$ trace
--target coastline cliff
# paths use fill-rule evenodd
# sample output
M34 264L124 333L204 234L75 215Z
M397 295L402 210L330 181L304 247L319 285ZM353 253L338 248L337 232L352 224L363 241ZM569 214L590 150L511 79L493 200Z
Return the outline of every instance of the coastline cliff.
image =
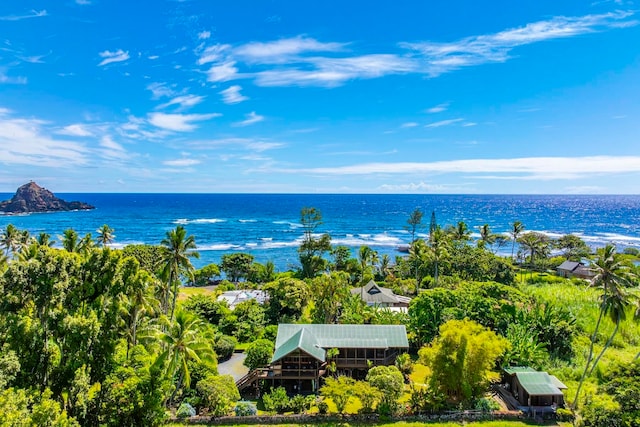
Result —
M95 209L95 207L82 202L76 201L67 202L57 197L50 191L42 187L32 181L18 188L14 196L9 200L0 202L0 212L7 214L36 213L41 212L50 212L80 210L88 210Z

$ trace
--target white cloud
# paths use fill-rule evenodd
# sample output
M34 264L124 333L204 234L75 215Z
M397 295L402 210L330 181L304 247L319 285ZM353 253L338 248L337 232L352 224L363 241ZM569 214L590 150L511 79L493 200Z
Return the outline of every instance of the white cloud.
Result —
M110 136L106 135L101 138L99 145L101 147L100 154L105 158L111 160L117 159L118 160L127 160L130 156L122 145L114 141Z
M157 127L173 131L185 132L194 130L198 127L192 122L198 122L221 116L219 113L201 114L176 114L154 113L149 113L149 123Z
M22 76L14 77L7 75L5 69L1 67L0 68L0 84L26 84L27 82L27 78Z
M75 3L79 5L88 5L92 4L90 0L75 0Z
M419 124L415 122L406 122L401 125L401 128L410 128L418 126Z
M66 126L55 133L66 135L82 137L92 136L94 134L81 124L74 124Z
M234 85L218 93L222 95L224 104L234 104L239 103L245 101L249 99L248 97L241 94L240 91L242 88L238 85Z
M195 159L183 158L181 159L165 161L163 163L164 165L174 167L184 167L193 166L201 163L201 161Z
M25 19L41 17L49 16L46 10L36 11L38 10L30 10L32 11L28 14L22 15L14 15L0 16L0 21L17 21Z
M197 62L200 66L208 63L217 62L225 58L230 50L231 46L227 44L218 44L206 48L203 50Z
M0 118L0 147L0 163L59 168L63 168L84 165L88 163L88 150L84 145L76 142L55 139L49 135L44 127L45 122L33 119L7 118L4 116Z
M416 192L441 193L455 193L468 190L468 186L455 185L449 184L430 184L422 181L417 183L399 184L384 184L378 187L378 190L385 192L407 192L411 193Z
M403 74L416 70L415 62L408 58L390 54L372 54L346 58L307 58L307 63L313 67L312 69L290 68L263 71L254 74L256 84L260 86L319 86L332 87L341 85L350 80L375 78L391 74Z
M222 82L234 79L239 71L235 66L236 62L232 61L229 61L224 63L217 65L212 66L207 72L208 77L207 80L211 82Z
M187 143L191 148L203 150L214 149L222 147L227 147L228 151L237 148L254 152L261 152L284 147L284 143L270 141L261 139L243 138L219 138L221 139L202 140L190 141Z
M248 62L271 63L281 63L286 62L293 56L309 52L334 52L342 50L346 44L340 43L326 43L320 42L312 38L302 36L298 36L293 38L282 39L270 42L256 42L248 43L238 47L233 51L234 55L243 58Z
M157 106L156 109L163 109L174 105L178 105L180 109L186 109L194 106L202 102L205 98L204 96L190 95L184 95L178 96L173 98L167 102Z
M461 125L464 127L470 127L475 126L478 124L474 122L466 122Z
M285 173L304 173L330 175L344 175L391 174L456 173L475 173L488 174L517 173L536 178L552 176L556 179L573 179L584 175L603 174L636 173L640 172L640 156L588 156L584 157L538 157L495 159L473 159L418 163L407 162L403 163L373 163L334 167L298 169L282 169L278 171Z
M198 34L198 39L203 40L209 39L211 35L211 32L209 31L203 31L199 33Z
M447 110L449 105L449 103L441 103L443 104L439 104L424 111L431 114L442 112Z
M454 119L442 120L425 125L426 128L435 128L444 126L448 126L465 120L462 118L458 118Z
M159 99L165 97L171 97L176 95L176 91L165 83L154 82L148 85L147 89L152 92L152 99Z
M633 15L633 12L621 11L576 17L557 16L545 21L540 21L516 28L505 30L497 33L467 37L454 42L444 43L427 42L417 43L401 43L400 46L414 51L419 55L423 65L421 71L426 73L433 77L464 67L493 62L504 62L509 59L509 52L519 46L550 40L573 37L606 29L619 27L621 23L628 25L635 25L635 23L623 20Z
M233 126L242 127L251 125L265 120L264 116L259 115L254 112L250 112L250 113L245 115L246 119L242 121L234 123L233 122Z
M114 63L126 61L130 58L128 51L124 52L121 48L116 51L112 52L107 50L99 53L100 57L105 58L97 66L102 66L107 65L111 63Z

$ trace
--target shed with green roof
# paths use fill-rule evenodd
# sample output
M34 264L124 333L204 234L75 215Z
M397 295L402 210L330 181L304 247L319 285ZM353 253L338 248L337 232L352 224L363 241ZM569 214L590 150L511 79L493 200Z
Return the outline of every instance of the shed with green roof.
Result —
M531 407L540 407L551 406L562 407L564 404L564 396L562 390L568 388L558 378L545 372L540 372L528 367L510 367L504 369L503 383L506 384L509 390L522 406Z

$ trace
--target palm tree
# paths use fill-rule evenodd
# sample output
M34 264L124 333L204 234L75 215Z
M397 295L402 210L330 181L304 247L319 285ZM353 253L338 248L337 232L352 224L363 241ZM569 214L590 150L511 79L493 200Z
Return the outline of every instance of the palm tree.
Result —
M535 263L535 259L536 255L547 256L549 252L550 246L549 238L545 235L541 233L535 232L530 232L522 234L517 242L526 249L530 254L530 264L533 266Z
M577 407L578 400L581 388L589 370L592 360L594 347L602 318L608 313L613 317L613 320L619 322L625 314L621 314L628 303L624 289L632 284L633 277L628 266L621 262L614 245L609 244L598 251L598 257L591 267L595 275L592 282L593 286L601 288L603 292L600 298L601 301L599 314L591 340L589 351L584 370L577 388L576 395L573 404L573 410ZM617 326L614 332L617 332Z
M510 234L512 238L512 252L511 257L513 261L514 257L514 253L515 245L518 240L518 238L523 231L524 231L525 227L520 221L515 221L511 226Z
M423 277L422 272L424 264L428 257L429 248L423 239L417 239L411 246L409 250L409 255L408 259L411 265L414 270L416 282L416 292L418 292L419 286L421 281Z
M51 241L51 237L48 233L44 232L42 232L38 234L38 235L35 239L39 246L50 246L54 243Z
M361 281L364 287L364 283L365 275L370 268L376 264L379 260L378 256L378 252L374 250L367 246L364 245L360 247L358 254L358 259L360 267L361 275Z
M411 240L412 244L416 239L415 236L418 230L422 227L422 223L423 213L419 208L416 208L410 215L407 221L407 226L405 227L411 235Z
M158 357L154 363L154 368L163 370L169 379L174 379L178 374L178 382L171 398L172 399L183 384L189 388L191 379L188 362L193 361L198 363L202 361L215 362L215 355L212 349L212 344L205 323L198 317L186 311L178 310L174 320L166 331L158 330L158 339L164 345L164 350Z
M96 230L98 234L97 242L102 246L105 247L109 244L113 242L115 237L113 228L106 224L105 224Z
M0 235L0 246L5 249L5 254L7 257L11 254L17 253L20 247L20 243L22 238L22 233L12 224L8 224L5 230Z
M480 231L480 238L478 241L478 247L482 248L486 248L487 245L492 245L495 241L496 235L492 233L488 224L485 224L479 227Z
M446 234L440 227L437 227L432 234L430 245L430 249L429 254L434 263L434 275L435 285L438 286L439 272L439 264L442 260L448 256L449 252L448 253L449 245L448 237Z
M78 249L78 234L74 229L70 228L63 232L63 236L61 237L61 241L63 248L69 252L76 252Z
M469 229L467 224L463 221L459 221L455 227L449 227L447 231L449 232L453 241L465 243L471 240L471 232Z
M383 254L381 258L380 259L378 267L378 273L379 275L382 279L383 280L387 277L392 274L391 257L387 254Z
M86 254L92 250L95 246L91 233L87 233L79 242L77 248L77 252L84 254Z
M138 328L144 315L152 315L158 311L158 300L153 296L154 279L150 274L145 271L140 271L136 277L128 295L123 295L122 300L128 327L127 356L131 347L135 347L137 343Z
M167 280L167 284L163 304L163 310L165 314L169 311L169 290L173 287L173 303L171 307L171 312L170 319L173 319L180 279L179 281L180 276L192 277L194 268L190 261L190 258L199 258L199 253L192 250L196 249L195 237L191 235L187 236L186 229L180 225L173 230L168 231L165 238L160 242L166 249L162 262L164 264L163 275Z

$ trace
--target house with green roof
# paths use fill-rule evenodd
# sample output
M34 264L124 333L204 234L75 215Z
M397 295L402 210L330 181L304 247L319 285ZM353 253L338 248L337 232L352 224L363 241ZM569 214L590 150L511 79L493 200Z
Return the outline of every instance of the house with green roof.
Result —
M267 384L274 387L281 386L285 387L289 393L316 393L320 385L320 379L330 371L358 379L364 378L369 368L375 366L394 364L397 355L409 348L405 325L359 325L313 324L279 324L274 353L269 367L265 369L259 379L266 380ZM330 353L329 349L337 349Z
M545 372L540 372L528 367L512 367L504 369L503 383L517 401L524 407L564 407L564 396L562 390L568 388L558 378Z

